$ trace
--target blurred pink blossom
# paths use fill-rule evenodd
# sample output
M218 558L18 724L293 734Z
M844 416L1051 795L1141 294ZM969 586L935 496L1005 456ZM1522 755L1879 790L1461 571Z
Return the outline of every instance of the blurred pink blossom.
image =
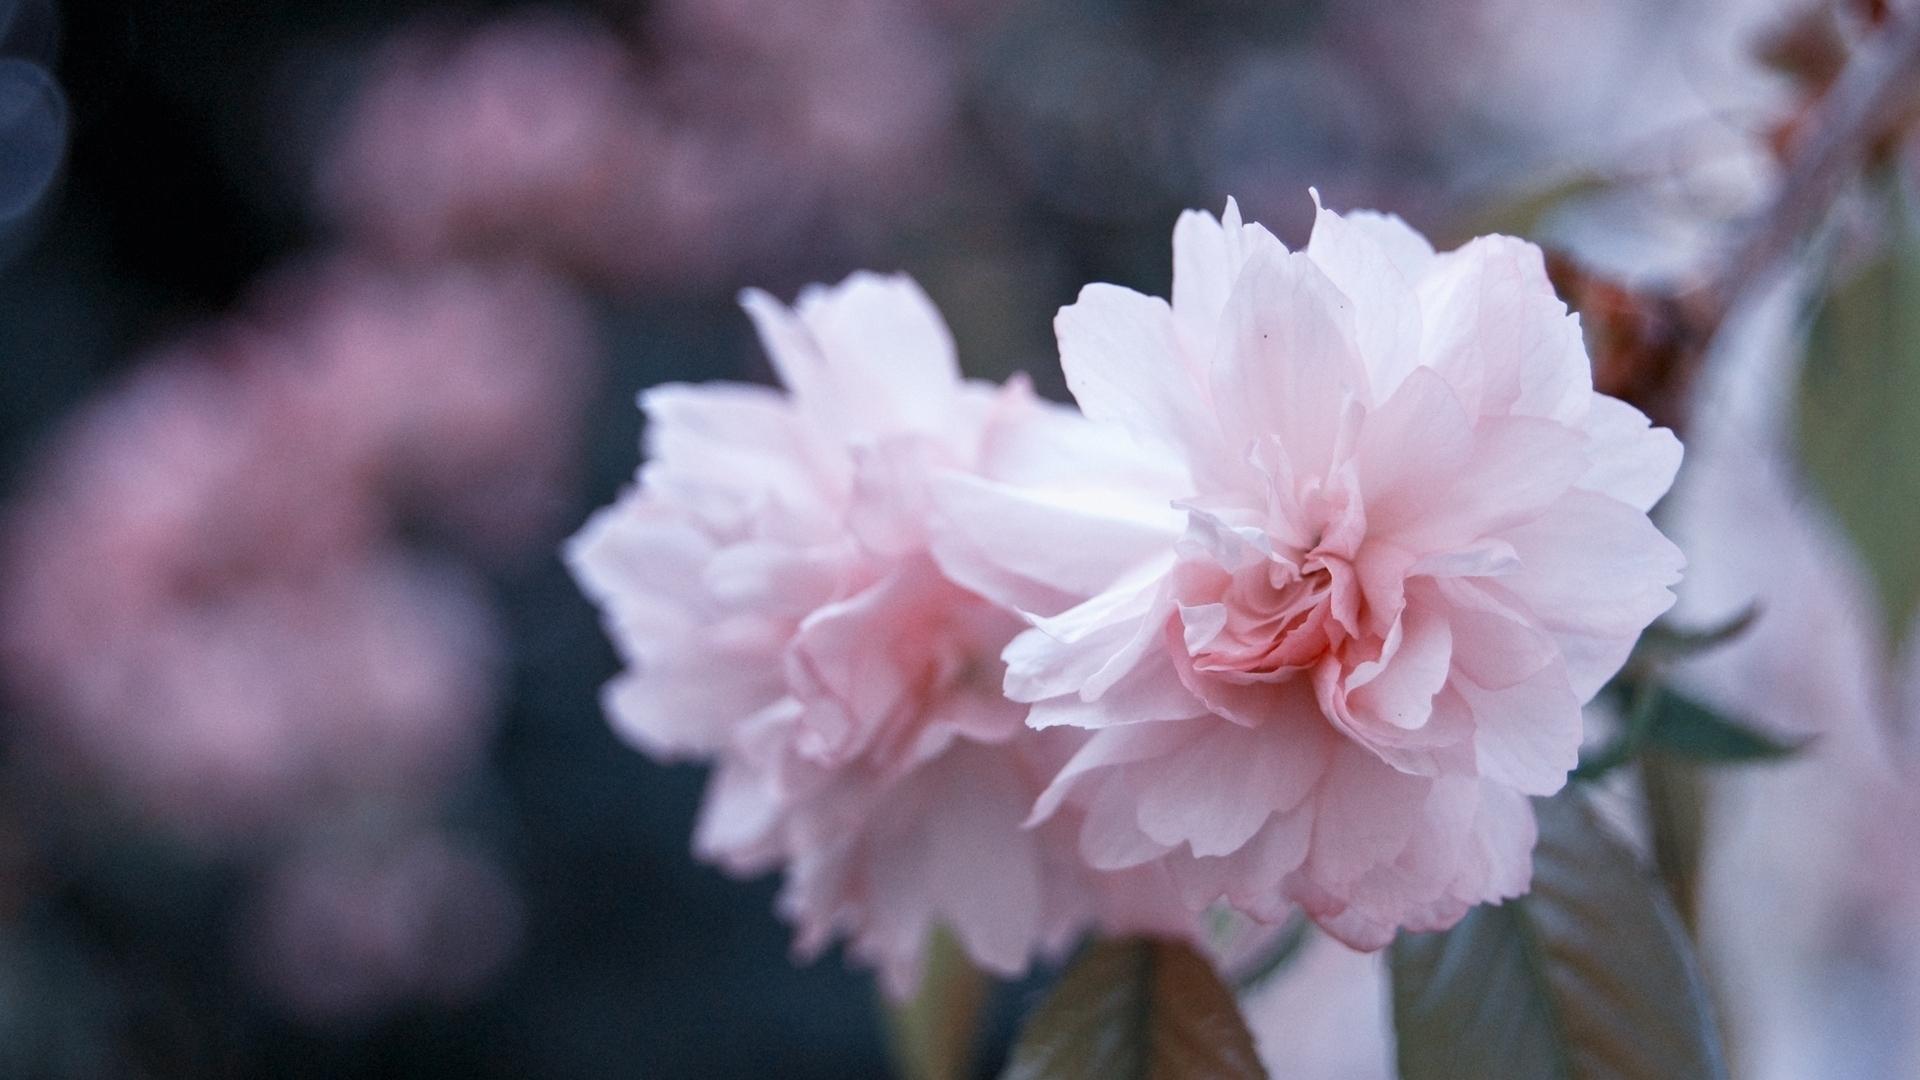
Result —
M1041 797L1037 820L1070 805L1086 811L1079 849L1097 869L1168 865L1199 907L1220 898L1256 918L1277 919L1294 903L1352 947L1380 949L1401 929L1446 929L1475 904L1517 895L1529 886L1535 823L1527 799L1562 787L1582 741L1581 707L1621 665L1643 628L1670 605L1682 558L1646 517L1679 466L1679 443L1627 404L1595 393L1578 324L1555 295L1536 247L1495 235L1440 255L1396 217L1320 212L1306 250L1292 253L1229 203L1225 221L1194 211L1175 225L1173 303L1096 283L1056 320L1066 378L1086 416L1158 452L1177 473L1170 487L1138 493L1167 509L1114 523L1125 503L976 487L948 517L978 520L971 559L985 571L1020 566L1083 602L1026 630L1006 651L1008 695L1033 705L1029 724L1090 729L1092 738ZM1078 588L1092 562L1135 569L1106 587Z
M55 437L0 530L0 668L27 726L29 752L105 786L161 825L214 841L283 830L311 812L368 796L431 801L475 764L491 723L499 645L490 603L463 573L407 553L397 542L401 523L424 519L489 555L524 550L555 519L572 461L590 354L583 314L565 292L533 272L449 267L434 273L392 273L345 260L284 276L250 315L154 360Z
M526 265L476 266L451 262L420 270L392 270L345 258L291 272L261 290L259 347L283 365L283 374L299 382L317 432L391 503L440 525L440 538L486 555L503 558L544 544L567 506L579 457L581 424L593 378L596 343L584 305L553 279Z
M801 7L762 0L729 0L723 3L668 3L653 15L658 46L643 64L628 43L589 23L556 15L522 16L466 32L424 25L376 55L365 87L319 177L320 199L337 221L407 258L518 250L615 286L674 289L724 276L747 265L781 261L819 240L819 229L858 235L882 210L910 207L938 168L953 113L954 36L914 4L859 0Z
M414 1000L451 1006L472 999L502 968L517 948L523 915L515 892L493 860L437 834L426 833L361 843L322 841L284 857L255 892L241 921L243 961L258 982L299 1019L318 1025L353 1023Z
M653 260L696 257L700 240L712 232L728 186L720 164L675 138L644 93L640 73L622 43L584 23L553 16L509 20L469 33L432 25L399 38L375 57L371 74L320 177L320 200L336 217L411 259L505 251L528 251L589 274L621 277L667 266Z
M798 167L811 184L855 196L863 206L900 199L900 182L934 169L955 107L953 99L957 60L952 43L928 20L922 5L908 0L834 0L801 6L774 0L668 0L659 19L667 55L682 59L667 69L668 86L676 101L750 124L755 143Z
M379 507L353 487L333 448L272 385L233 378L193 359L172 358L157 364L83 418L53 446L48 469L8 520L0 602L0 654L7 681L39 750L107 785L135 809L188 834L217 838L277 827L353 792L382 791L415 797L465 768L479 748L490 706L493 633L486 605L464 577L389 553L376 544Z
M1022 828L1035 796L1080 741L1075 732L1033 733L1001 691L1001 650L1020 627L1015 616L981 599L939 561L929 489L967 475L1051 480L1090 492L1152 465L1122 440L1102 440L1072 412L1036 400L1025 387L962 382L948 331L924 294L907 279L858 274L832 289L809 288L792 311L759 292L745 300L788 393L741 385L657 387L646 394L648 457L636 488L596 516L571 545L570 561L631 667L606 689L605 706L621 733L655 756L717 761L695 840L700 854L740 873L786 868L781 911L797 925L800 950L815 954L837 936L898 995L913 987L930 930L945 924L978 965L1014 976L1091 926L1182 933L1193 925L1154 869L1105 876L1087 871L1074 855L1070 823ZM1090 579L1101 575L1098 557L1083 564ZM1026 596L1059 595L1039 584Z

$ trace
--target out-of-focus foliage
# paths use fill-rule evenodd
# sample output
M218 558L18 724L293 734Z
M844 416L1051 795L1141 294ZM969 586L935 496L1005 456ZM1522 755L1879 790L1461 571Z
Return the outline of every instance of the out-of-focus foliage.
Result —
M902 1080L962 1080L972 1074L979 1047L979 1024L992 985L988 976L973 966L950 932L937 929L928 948L921 983L913 997L903 1002L884 1001L891 1050L895 1067Z
M1904 638L1920 604L1920 557L1916 557L1916 538L1920 538L1920 237L1900 205L1887 217L1885 246L1864 265L1845 271L1821 300L1811 331L1801 385L1799 439L1808 474L1844 525L1877 583L1887 633L1895 643Z
M1460 1077L1537 1077L1561 1080L1659 1080L1679 1076L1712 1080L1727 1073L1692 944L1658 883L1645 874L1629 851L1608 836L1579 791L1537 802L1540 831L1532 893L1503 904L1477 908L1451 931L1401 937L1392 948L1394 1014L1402 1080L1453 1080Z
M1251 1080L1266 1076L1231 991L1220 982L1210 962L1181 942L1118 939L1089 945L1060 978L1045 1001L1029 1016L1002 1080L1175 1080L1201 1076L1223 1080Z

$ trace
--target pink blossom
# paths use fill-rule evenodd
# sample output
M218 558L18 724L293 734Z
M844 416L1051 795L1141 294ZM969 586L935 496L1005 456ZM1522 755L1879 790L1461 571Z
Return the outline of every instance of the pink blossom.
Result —
M1002 691L1001 651L1020 629L1020 621L945 572L930 545L928 487L947 474L1037 484L1070 467L1089 485L1154 470L1065 410L1037 401L1020 381L1001 387L961 381L949 333L923 293L908 280L860 274L831 289L808 289L792 311L757 291L744 298L787 393L747 385L661 386L646 393L648 459L635 489L593 518L568 553L585 590L597 600L630 667L605 691L613 725L658 758L713 760L717 766L695 837L699 854L739 873L786 867L781 905L807 955L844 935L858 960L880 967L891 991L911 987L929 930L945 924L984 968L1012 975L1092 924L1181 932L1191 925L1153 868L1109 876L1080 867L1068 822L1022 829L1035 796L1085 737L1073 732L1032 733ZM1034 583L1029 600L1064 602L1059 589Z
M287 1009L310 1024L336 1024L364 1020L405 1001L452 1003L468 1001L498 973L518 945L522 915L519 902L498 866L485 855L427 833L369 842L320 842L293 852L272 868L242 914L242 959L255 978Z
M1095 732L1040 799L1035 820L1080 811L1079 852L1097 869L1168 865L1197 905L1222 897L1255 917L1277 918L1294 902L1350 946L1378 949L1400 928L1445 928L1473 905L1526 890L1535 825L1526 797L1558 791L1578 754L1582 704L1618 669L1641 630L1670 604L1682 559L1646 518L1679 464L1678 442L1622 402L1594 393L1578 324L1553 294L1536 247L1494 235L1441 255L1396 218L1320 211L1307 249L1293 253L1229 204L1224 222L1190 212L1175 227L1173 303L1093 284L1056 321L1066 378L1085 413L1180 467L1161 516L1115 529L1108 505L1056 500L981 479L943 482L936 499L948 519L972 524L947 558L979 582L1010 570L1086 598L1066 612L1042 616L1007 649L1007 690L1039 729L1067 725ZM1108 585L1084 592L1087 564L1134 567Z
M317 178L320 201L334 220L387 251L412 260L518 251L616 287L675 290L788 257L798 240L869 233L876 209L911 210L938 176L955 117L956 35L916 5L887 0L844 0L801 8L768 0L673 1L648 14L655 40L647 53L584 20L549 14L506 19L466 32L431 23L411 30L374 56L363 88ZM751 231L728 227L745 216L757 224Z
M262 291L252 344L256 363L280 365L275 376L297 381L315 438L345 457L354 474L395 507L433 522L444 538L488 556L505 558L550 542L578 466L580 428L592 379L595 344L587 313L579 300L553 278L529 266L444 263L427 270L396 270L345 257L287 273Z
M507 20L464 35L429 26L401 37L375 57L371 74L319 179L320 201L336 218L409 258L515 250L535 252L588 274L624 277L637 272L659 247L685 254L688 239L713 226L720 191L717 170L688 153L645 99L640 74L622 43L580 21L546 16Z
M512 555L553 525L572 467L592 355L585 316L572 297L546 277L526 269L447 266L432 272L390 271L346 258L284 274L249 314L147 363L127 384L84 409L53 441L0 528L0 674L23 718L24 752L107 791L154 823L196 838L225 842L256 838L359 798L433 799L477 761L492 713L498 632L489 604L466 574L406 552L397 541L401 523L427 523L488 555Z
M459 573L398 554L381 543L382 508L358 481L333 433L317 427L301 397L268 371L228 372L197 356L179 355L158 361L125 387L86 410L57 440L8 517L0 554L0 669L22 722L23 754L78 774L162 826L198 838L228 840L283 827L304 814L374 792L409 799L440 790L478 756L492 699L494 624L474 585Z

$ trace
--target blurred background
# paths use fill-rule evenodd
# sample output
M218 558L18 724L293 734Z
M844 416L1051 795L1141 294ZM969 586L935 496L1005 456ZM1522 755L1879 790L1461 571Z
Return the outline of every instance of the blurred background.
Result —
M1050 319L1089 280L1165 293L1174 216L1233 197L1290 242L1304 241L1314 184L1331 207L1393 209L1447 246L1484 230L1520 232L1631 288L1658 290L1700 275L1769 190L1799 118L1887 6L1814 0L1185 0L602 0L595 2L0 0L0 1077L848 1077L886 1074L871 982L836 958L795 968L767 881L732 882L688 853L701 771L657 766L615 742L596 702L616 659L556 558L556 544L633 476L638 450L637 390L660 381L768 378L734 295L753 284L782 295L861 267L914 273L952 321L969 372L996 379L1021 369L1062 397ZM1909 150L1891 139L1793 280L1742 310L1701 390L1689 473L1664 513L1694 563L1682 614L1705 623L1761 602L1755 631L1687 675L1701 694L1814 749L1715 788L1700 929L1742 1076L1915 1076L1920 989L1920 800L1904 766L1915 535L1920 535L1920 263L1906 225ZM1391 1057L1378 964L1321 941L1249 1009L1276 1072L1303 1077L1384 1077ZM991 1036L1000 1045L1037 984L1002 991Z

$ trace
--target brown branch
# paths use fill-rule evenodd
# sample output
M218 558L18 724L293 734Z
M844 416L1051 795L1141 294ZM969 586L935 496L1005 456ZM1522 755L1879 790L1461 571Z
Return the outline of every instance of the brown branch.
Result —
M1556 259L1550 266L1557 284L1595 333L1596 388L1637 405L1658 423L1684 433L1692 390L1711 346L1732 311L1772 280L1782 264L1824 223L1837 199L1864 168L1875 148L1912 121L1920 101L1920 16L1886 19L1881 29L1850 58L1826 91L1795 125L1798 132L1778 192L1732 249L1721 271L1699 286L1681 292L1645 293L1589 274L1566 259Z
M1754 229L1734 251L1725 270L1706 290L1699 315L1713 331L1749 291L1766 282L1781 262L1824 221L1833 204L1867 160L1870 149L1912 116L1920 89L1920 17L1893 19L1847 64L1829 90L1803 121L1805 135L1791 158L1779 190L1769 208L1756 219Z

